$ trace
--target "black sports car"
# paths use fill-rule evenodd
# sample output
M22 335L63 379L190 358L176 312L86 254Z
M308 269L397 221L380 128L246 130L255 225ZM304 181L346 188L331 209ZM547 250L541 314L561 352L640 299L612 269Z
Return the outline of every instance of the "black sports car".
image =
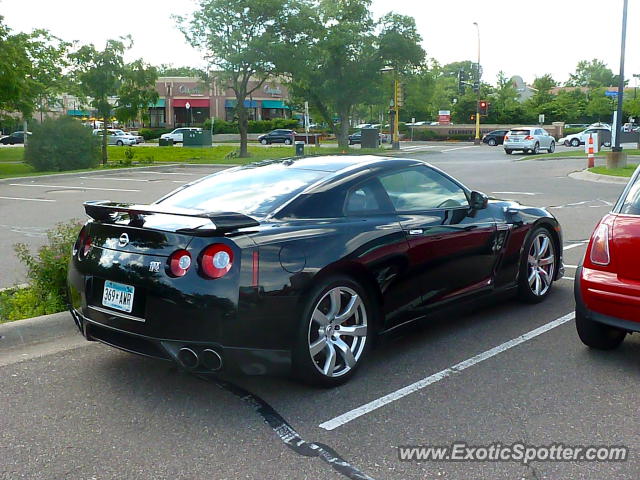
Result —
M452 304L501 292L517 292L525 301L538 302L547 296L554 280L562 276L562 241L559 223L545 209L526 207L510 201L489 200L484 194L470 190L441 171L421 161L373 156L329 156L255 163L219 172L184 186L148 206L87 201L84 208L91 218L82 229L73 250L68 279L71 312L84 337L136 353L176 362L196 372L239 371L247 374L292 373L310 382L333 386L348 379L365 358L374 336Z

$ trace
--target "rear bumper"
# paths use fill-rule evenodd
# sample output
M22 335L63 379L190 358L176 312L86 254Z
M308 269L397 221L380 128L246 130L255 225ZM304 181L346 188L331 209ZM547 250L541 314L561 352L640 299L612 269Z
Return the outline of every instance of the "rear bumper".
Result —
M512 142L507 143L503 143L503 145L505 149L514 150L524 150L533 149L535 145L536 141L526 141L528 142L524 142L510 143Z
M632 332L640 332L640 285L629 284L618 279L616 273L597 271L580 266L575 274L574 293L576 304L576 311L590 320Z
M100 342L125 351L157 359L174 362L182 366L177 356L181 348L188 348L195 352L198 356L206 349L214 350L222 360L222 366L217 371L250 375L287 375L291 369L291 352L287 350L266 349L231 347L216 343L166 339L157 338L130 332L97 322L83 315L79 310L72 308L70 312L80 332L87 340ZM211 369L199 365L188 370L198 373L212 373Z

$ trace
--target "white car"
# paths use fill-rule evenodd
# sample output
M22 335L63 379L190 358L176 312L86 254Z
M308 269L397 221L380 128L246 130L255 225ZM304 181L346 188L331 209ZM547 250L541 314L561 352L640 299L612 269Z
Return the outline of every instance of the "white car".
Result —
M124 145L131 146L136 145L137 143L136 137L128 134L122 130L118 129L107 129L108 138L107 136L107 142L109 145L124 146ZM93 135L102 136L104 131L100 129L93 129Z
M177 128L172 131L173 132L162 134L160 138L163 139L172 139L174 143L183 143L183 137L184 133L191 131L201 131L201 128L189 127L180 127L182 128Z
M599 138L599 144L608 147L611 145L610 139L611 137L611 130L605 126L598 127L590 127L578 133L569 135L560 139L558 142L566 146L578 147L585 144L591 134L597 134Z
M555 139L544 129L540 127L518 127L508 131L504 138L504 142L503 146L506 154L510 154L514 151L518 150L524 153L530 153L537 154L543 149L550 153L555 152Z

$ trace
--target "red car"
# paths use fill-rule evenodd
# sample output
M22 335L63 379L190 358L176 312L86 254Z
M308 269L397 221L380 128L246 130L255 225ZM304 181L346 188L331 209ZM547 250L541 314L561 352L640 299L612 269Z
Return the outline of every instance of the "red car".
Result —
M634 174L612 211L601 220L591 238L582 265L578 268L574 288L576 304L576 325L579 336L583 343L590 347L600 349L613 349L620 345L627 333L640 332L640 168Z

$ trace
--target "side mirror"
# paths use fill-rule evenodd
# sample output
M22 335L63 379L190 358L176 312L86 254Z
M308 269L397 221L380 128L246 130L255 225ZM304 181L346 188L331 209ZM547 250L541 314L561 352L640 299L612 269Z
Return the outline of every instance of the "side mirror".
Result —
M470 208L473 210L479 210L487 208L488 204L488 196L483 193L476 191L472 191L470 194Z

